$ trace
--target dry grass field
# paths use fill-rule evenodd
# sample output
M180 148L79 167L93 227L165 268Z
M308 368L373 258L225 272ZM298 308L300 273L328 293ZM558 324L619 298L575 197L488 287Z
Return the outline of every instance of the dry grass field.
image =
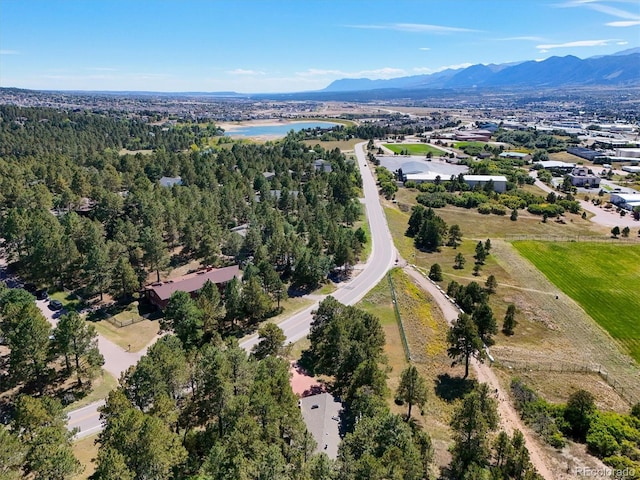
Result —
M156 320L153 321L145 319L136 323L122 327L117 327L105 320L94 322L97 332L102 335L125 350L130 346L130 351L136 352L144 348L158 333L160 323Z
M84 467L83 471L73 479L76 480L86 480L95 472L95 465L93 461L97 455L99 446L95 442L97 438L97 434L83 438L73 443L73 452L76 457Z
M516 304L518 325L514 337L507 337L499 333L491 353L509 374L516 375L534 365L547 371L560 369L563 365L569 368L600 368L625 398L640 400L639 365L622 352L616 342L571 298L554 285L531 263L518 254L511 244L503 239L512 234L605 238L609 235L608 229L594 225L576 215L567 215L565 225L553 222L542 223L539 217L520 215L515 223L507 217L480 215L475 211L452 207L437 209L436 213L450 225L456 223L460 225L463 235L463 243L456 249L443 246L439 252L428 253L415 250L412 239L404 236L415 193L401 189L396 196L398 204L387 203L385 211L395 243L401 255L408 261L428 270L435 263L440 263L444 275L443 288L452 280L465 284L473 280L483 285L489 275L494 275L499 284L496 294L491 297L490 303L500 327L509 303ZM558 390L550 389L547 383L537 382L542 376L533 378L532 387L546 396L547 390L552 398L568 398L575 383L558 379ZM477 278L472 272L476 242L491 239L493 248ZM462 253L467 263L462 270L454 269L454 258L457 253ZM585 374L576 372L575 378L580 379Z
M455 389L462 384L451 377L462 376L463 367L451 368L451 362L446 353L446 333L448 328L440 310L430 297L417 287L401 269L394 269L391 274L393 279L399 309L413 362L430 386L428 400L422 412L415 408L412 415L432 437L435 453L435 465L442 466L447 465L451 458L448 449L451 439L448 424L453 407L454 397L460 391ZM388 279L384 278L357 306L379 317L383 326L386 338L385 353L388 363L388 385L390 389L389 406L393 412L406 415L406 406L398 406L393 401L393 395L398 386L401 372L408 365L394 311Z

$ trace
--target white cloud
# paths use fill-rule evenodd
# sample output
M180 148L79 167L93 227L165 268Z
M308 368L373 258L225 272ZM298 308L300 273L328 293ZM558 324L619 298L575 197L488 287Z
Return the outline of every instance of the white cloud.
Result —
M15 50L0 50L0 55L19 55L19 52Z
M429 51L432 49L428 47L420 47L419 50L424 51Z
M362 70L353 72L349 72L338 70L310 69L300 72L296 72L296 76L304 78L317 77L325 78L327 77L354 78L362 78L364 77L372 79L387 79L405 75L406 71L403 69L388 67L370 70Z
M395 24L379 25L375 24L355 25L345 25L349 28L366 29L388 30L418 33L435 33L440 34L462 32L476 32L477 30L468 29L466 28L427 24L401 23L393 23Z
M253 76L260 75L265 75L266 73L262 71L253 70L245 69L234 69L236 70L227 71L228 74L233 75Z
M510 37L497 39L500 41L523 41L542 42L546 40L542 37L536 36L518 36L514 37Z
M640 25L640 20L629 20L627 21L621 21L609 22L605 24L606 26L615 27L628 27Z
M626 41L619 41L621 42L616 42L616 46L617 45L623 46L628 44L628 42Z
M632 12L611 6L606 4L600 0L572 0L555 6L563 8L568 7L584 7L618 18L624 19L624 21L618 21L605 23L606 26L615 27L628 27L640 25L640 16L638 13ZM613 0L609 3L620 3L637 5L637 0Z
M473 65L472 63L463 63L459 64L447 65L435 68L425 67L417 67L413 69L414 72L419 73L430 74L440 72L445 70L450 69L454 70L467 68Z
M607 46L612 42L616 42L616 39L604 39L602 40L588 40L568 42L559 44L545 44L537 45L537 47L541 52L545 52L551 49L563 48L586 47L596 47Z

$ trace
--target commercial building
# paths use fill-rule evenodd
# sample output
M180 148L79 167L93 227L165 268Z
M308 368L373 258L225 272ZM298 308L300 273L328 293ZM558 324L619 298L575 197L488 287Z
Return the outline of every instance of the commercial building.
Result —
M604 159L607 157L603 153L592 149L581 147L567 147L567 152L574 155L592 162L595 162L600 159Z
M595 175L586 167L575 167L572 171L568 176L573 186L580 187L588 186L591 187L598 187L600 183L601 179L599 176Z
M499 193L506 191L507 179L505 176L495 175L463 175L464 181L472 189L477 185L484 187L488 182L493 182L493 190ZM426 172L422 173L410 174L405 175L405 182L412 181L417 184L426 183L435 183L438 179L442 182L450 180L450 176L443 175L436 172Z
M543 169L548 170L567 173L571 172L577 165L574 163L564 162L560 161L548 160L546 161L542 161L536 162L536 165L541 165Z
M531 155L527 153L511 151L506 151L499 154L500 158L506 158L522 160L527 162L531 159Z
M615 204L617 206L629 210L633 210L634 207L640 207L640 194L630 194L616 193L612 193L610 199L611 203Z

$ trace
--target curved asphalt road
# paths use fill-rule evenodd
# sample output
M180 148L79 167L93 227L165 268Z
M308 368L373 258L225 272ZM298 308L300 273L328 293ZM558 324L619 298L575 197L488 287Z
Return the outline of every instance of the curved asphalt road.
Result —
M359 267L360 273L349 281L344 283L331 295L343 304L351 305L356 303L383 278L387 271L394 265L397 255L382 207L379 201L375 178L371 170L366 164L364 148L366 141L355 145L355 152L362 177L364 197L363 202L370 228L372 245L372 251L367 263ZM97 409L104 404L104 399L82 408L73 411L68 414L68 429L79 428L76 438L82 438L100 431L102 427ZM318 308L318 301L311 306L279 323L288 341L293 343L308 335L312 318L312 311ZM105 357L105 366L116 377L130 366L136 363L146 350L135 353L128 353L117 347L103 351L109 342L100 338L100 349ZM256 334L241 341L240 346L249 351L259 342Z
M383 278L386 273L393 265L396 258L396 252L383 210L379 201L376 183L372 172L366 164L364 149L365 142L355 145L355 151L362 178L364 195L364 204L371 232L372 248L371 255L359 274L354 278L343 284L331 295L343 304L351 305L357 302ZM311 312L319 307L317 303L283 321L279 324L287 338L292 343L303 338L309 333L311 321ZM240 342L240 347L249 350L259 341L256 334Z

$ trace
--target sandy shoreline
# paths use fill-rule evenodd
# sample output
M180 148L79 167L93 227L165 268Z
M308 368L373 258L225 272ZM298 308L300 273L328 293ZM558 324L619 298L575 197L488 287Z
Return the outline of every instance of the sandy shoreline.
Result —
M310 118L308 119L298 119L294 120L284 119L265 119L231 122L216 123L216 125L225 130L225 132L231 132L246 127L257 127L255 126L268 127L292 124L313 122L314 123L326 123L330 125L337 123L326 120L315 120Z

